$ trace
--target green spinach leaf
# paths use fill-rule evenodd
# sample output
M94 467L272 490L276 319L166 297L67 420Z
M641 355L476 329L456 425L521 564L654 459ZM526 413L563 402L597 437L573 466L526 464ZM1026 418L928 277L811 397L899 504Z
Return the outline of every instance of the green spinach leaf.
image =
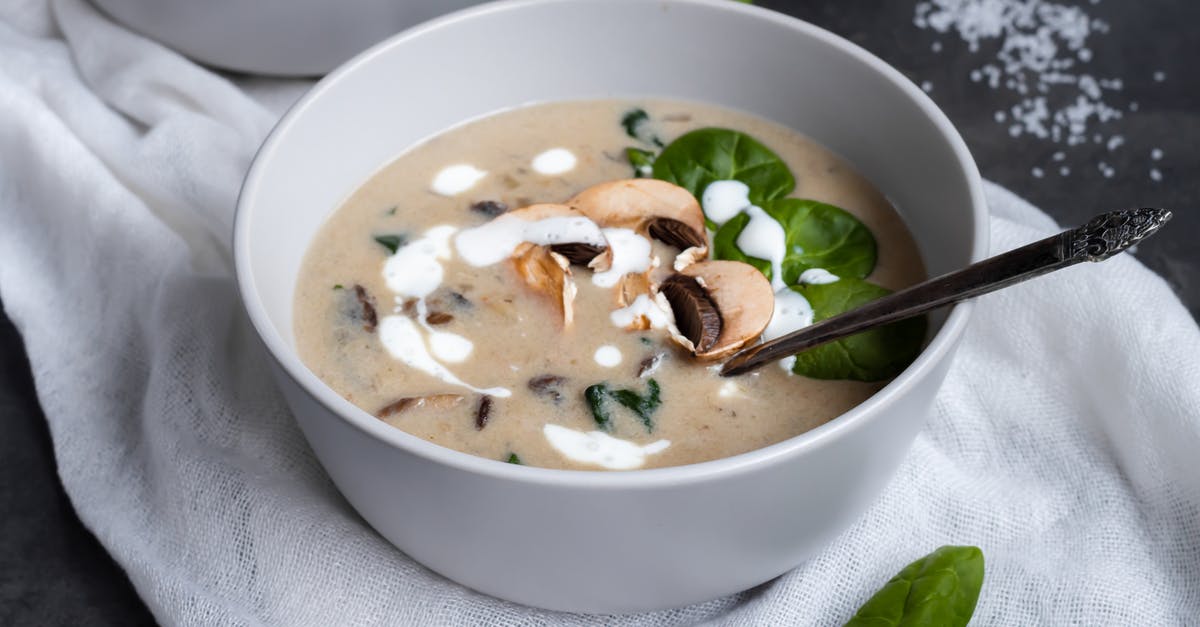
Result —
M374 236L374 240L389 251L390 254L394 254L399 248L407 243L407 236L402 234L392 234L390 235L380 235Z
M687 189L699 200L707 186L716 180L738 180L750 187L749 200L757 206L766 201L784 197L795 188L795 180L787 166L774 152L750 136L733 130L718 128L703 128L686 133L667 145L654 162L653 171L655 178L674 183Z
M640 108L635 108L625 113L621 119L621 123L627 135L632 138L647 144L662 148L663 143L653 132L649 127L650 119L646 111Z
M606 404L609 398L635 413L649 432L654 429L653 414L661 404L660 392L661 388L655 379L651 378L647 380L647 392L642 394L629 389L610 389L606 383L595 384L585 389L584 395L594 420L599 428L607 432L612 432L611 412Z
M863 381L877 381L893 377L910 364L920 352L926 334L927 322L925 316L895 322L796 354L792 371L796 374L818 379L849 379ZM887 289L859 279L847 277L828 284L794 286L790 288L804 296L813 308L815 323L891 293Z
M845 627L914 627L918 626L963 627L967 625L975 609L984 576L984 562L982 552L974 546L943 546L932 553L911 563L890 580L870 599L861 607Z
M647 380L648 391L643 396L629 389L612 390L611 395L615 400L635 413L639 418L648 431L652 431L654 426L652 415L661 404L660 393L660 387L655 379L651 378Z
M839 277L866 278L876 265L877 245L871 231L851 214L838 207L813 200L786 198L765 203L762 209L780 223L785 231L786 251L782 266L784 282L790 285L797 283L801 274L808 269L821 268Z
M610 393L607 385L603 383L599 383L585 388L584 396L597 427L606 432L611 432L612 428L611 419L611 414L606 405L606 400Z
M625 151L626 157L633 169L635 178L644 178L652 176L653 172L653 164L656 159L656 155L654 152L633 147L628 147Z
M746 255L736 246L737 239L751 219L747 213L740 213L721 225L713 236L712 255L713 259L738 261L750 264L762 272L768 279L772 278L771 261Z
M507 460L507 463L518 465L524 465L520 458L515 453L511 453Z

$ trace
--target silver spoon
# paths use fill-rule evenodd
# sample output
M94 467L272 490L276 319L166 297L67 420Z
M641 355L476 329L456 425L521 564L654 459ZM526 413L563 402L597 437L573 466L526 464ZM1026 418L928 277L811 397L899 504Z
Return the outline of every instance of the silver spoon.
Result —
M1100 214L1082 226L981 261L962 269L915 285L765 343L741 350L724 363L720 373L723 377L743 374L780 359L872 328L919 315L937 308L990 292L1085 261L1099 262L1119 253L1154 233L1173 216L1170 211L1157 208L1138 208Z

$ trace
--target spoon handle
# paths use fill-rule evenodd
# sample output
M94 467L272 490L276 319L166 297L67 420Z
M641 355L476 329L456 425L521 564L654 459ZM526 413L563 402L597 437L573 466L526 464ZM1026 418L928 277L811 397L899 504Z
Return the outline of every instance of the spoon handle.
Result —
M1170 211L1154 208L1138 208L1100 214L1084 225L973 264L963 269L920 283L770 341L739 351L723 365L720 375L731 376L746 373L763 365L820 345L879 326L923 314L937 308L997 290L1084 261L1100 262L1121 252L1157 231L1172 216Z

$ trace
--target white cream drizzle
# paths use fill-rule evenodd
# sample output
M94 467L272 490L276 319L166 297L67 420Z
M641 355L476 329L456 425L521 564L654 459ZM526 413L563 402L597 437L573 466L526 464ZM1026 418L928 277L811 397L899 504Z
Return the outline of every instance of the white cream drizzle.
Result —
M401 247L385 261L383 275L390 290L402 296L413 298L423 298L433 291L441 284L443 277L443 269L439 260L449 259L451 255L449 239L457 229L448 225L440 225L431 228L425 232L421 238Z
M584 243L606 248L607 242L598 226L586 217L555 217L534 221L523 220L519 216L503 215L480 226L461 231L455 239L455 249L459 256L472 266L480 267L494 264L509 258L518 245L525 242L541 245L551 245L561 243Z
M584 432L553 424L546 424L543 428L543 433L550 445L570 460L581 463L597 465L610 470L625 470L638 468L644 465L647 456L659 453L670 446L670 440L659 440L646 445L639 445L633 442L616 438L601 431Z
M543 152L534 157L531 163L532 168L541 175L557 175L571 171L575 167L577 160L574 154L565 148L554 148Z
M814 315L813 309L807 299L802 295L788 288L776 291L773 315L762 335L763 342L771 340L812 324ZM780 360L780 366L786 371L790 372L795 359L793 355Z
M718 389L717 395L721 398L739 398L745 396L744 392L740 386L736 382L729 380L725 380Z
M480 170L469 164L456 164L444 168L437 173L432 181L431 188L435 193L444 196L454 196L470 189L480 180L487 175L486 171Z
M776 290L784 289L786 285L783 279L782 262L786 252L786 236L781 224L759 207L751 205L743 210L751 218L736 240L737 247L747 255L770 261L772 271L772 288Z
M816 285L833 283L838 281L839 277L822 268L811 268L802 272L798 280L799 283Z
M444 382L454 385L462 386L477 392L498 397L511 397L511 391L505 388L479 388L464 382L431 356L428 351L419 328L411 319L402 315L390 315L384 317L379 323L377 330L382 343L391 356L408 366L426 373Z
M645 294L637 296L630 305L615 310L610 313L610 320L616 326L622 328L628 328L640 317L644 316L649 322L652 328L664 328L673 323L673 315L664 310L658 303Z
M750 191L749 187L743 182L735 180L718 180L709 184L702 193L701 200L702 208L707 218L719 226L735 216L745 208L751 205L748 195Z
M616 285L625 274L646 272L652 265L652 249L651 242L631 229L621 228L605 228L600 230L612 253L611 267L606 271L592 273L592 283L600 287L610 288Z
M597 364L609 368L615 367L621 363L622 359L622 355L620 351L617 347L610 345L603 345L596 350L593 357Z
M377 329L381 342L391 355L410 367L420 370L445 382L500 397L510 396L511 392L504 388L481 389L463 382L438 361L462 363L473 353L473 343L461 335L433 329L425 321L428 311L424 299L442 283L444 271L440 261L451 258L450 239L458 229L448 225L439 225L429 229L418 239L400 248L384 262L382 273L389 289L395 293L398 302L405 298L417 298L416 307L420 328L406 316L394 315L384 317ZM422 337L421 328L427 333L427 338Z

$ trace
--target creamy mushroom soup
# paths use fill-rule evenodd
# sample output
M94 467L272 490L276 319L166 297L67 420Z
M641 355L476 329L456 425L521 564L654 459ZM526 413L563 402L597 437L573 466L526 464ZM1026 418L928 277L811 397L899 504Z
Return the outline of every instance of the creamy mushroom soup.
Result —
M830 420L865 400L912 360L924 342L925 322L917 319L855 336L738 377L720 378L715 367L736 349L778 336L924 279L923 262L901 218L880 192L836 155L792 130L753 116L706 105L668 101L587 101L544 104L499 113L445 132L407 151L364 183L327 221L310 246L296 287L295 336L302 359L325 382L351 402L396 428L440 445L495 460L550 468L615 470L680 465L731 456L785 440Z

